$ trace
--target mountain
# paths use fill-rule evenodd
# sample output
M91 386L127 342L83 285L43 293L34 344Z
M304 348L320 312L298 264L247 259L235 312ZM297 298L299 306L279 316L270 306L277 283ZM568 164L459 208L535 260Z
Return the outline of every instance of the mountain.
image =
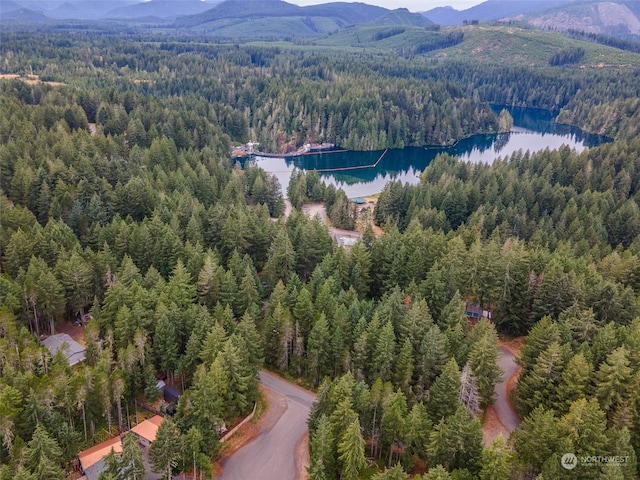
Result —
M176 18L180 16L186 16L201 13L211 8L212 4L197 0L151 0L151 1L139 3L132 5L122 6L110 10L104 13L104 18L119 19L138 19L148 17L155 17L163 19Z
M22 8L20 5L15 2L11 0L8 0L0 2L0 14L3 14L18 10Z
M577 2L560 7L538 12L530 12L512 16L511 19L524 21L538 28L563 31L571 29L591 33L640 41L640 2L633 0L615 0L601 1Z
M475 21L484 22L498 20L507 17L512 17L530 12L541 11L565 5L570 3L575 0L524 0L520 1L508 0L489 0L465 10L459 11L450 7L439 7L420 13L433 22L444 26L461 25L466 21Z
M391 11L374 20L373 23L380 25L410 25L422 27L427 27L435 24L419 13L413 13L404 8Z
M49 23L53 21L50 18L39 12L24 8L19 8L19 9L6 12L3 9L0 19L0 23L17 23L21 24L30 23Z
M390 11L383 8L360 3L354 3L338 2L302 7L279 0L227 0L202 13L181 18L175 21L176 27L185 28L209 24L209 29L217 30L217 27L226 27L252 23L261 26L265 19L278 18L280 22L311 24L308 31L317 34L338 27L353 24L370 22ZM304 27L300 32L290 30L289 34L303 34Z
M87 20L104 18L106 13L118 8L123 8L131 5L136 2L129 0L113 0L109 2L99 1L86 1L69 1L57 6L46 12L48 16L58 19L72 19Z

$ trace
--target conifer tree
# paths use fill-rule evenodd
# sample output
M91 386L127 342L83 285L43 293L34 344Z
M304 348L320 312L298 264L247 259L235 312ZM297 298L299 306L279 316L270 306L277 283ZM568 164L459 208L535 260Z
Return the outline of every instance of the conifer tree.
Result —
M461 404L458 402L461 383L460 382L460 370L454 358L451 358L444 367L442 372L433 384L429 392L429 400L427 404L429 414L434 424L440 421L443 417L447 417L454 414Z
M593 366L586 359L583 353L581 352L571 358L563 372L557 391L558 401L555 406L557 411L562 414L568 412L570 405L575 401L581 398L586 398L590 392L590 383L593 372Z
M391 380L393 372L392 367L396 352L395 336L393 326L390 321L387 321L379 332L375 344L372 359L372 374L373 378L380 378L384 381Z
M330 358L330 349L331 336L325 314L323 312L313 326L310 333L307 347L308 355L308 369L316 385L326 375L328 375L331 365L329 364Z
M154 472L163 474L167 480L172 480L172 470L177 466L182 446L181 444L182 440L180 435L173 421L169 418L165 417L159 427L157 432L155 441L149 446L149 458Z
M341 478L347 480L357 480L360 473L366 465L366 460L364 452L365 443L362 435L359 421L356 417L348 426L341 436L341 440L338 444L338 451L341 470Z
M498 363L498 340L496 332L492 329L478 340L472 347L470 352L468 361L476 381L481 400L481 406L486 407L492 403L495 395L495 384L503 380L503 373Z
M482 467L479 476L480 480L501 480L509 478L511 467L511 453L501 433L497 438L493 440L489 448L484 448L482 452Z
M401 389L390 395L385 405L382 420L382 439L389 449L388 467L390 467L393 459L393 448L403 442L406 433L407 409L407 405L406 398Z
M436 377L441 374L443 368L449 359L447 355L448 346L446 337L441 332L438 326L434 324L427 331L420 345L420 349L418 359L416 362L417 371L420 378L420 385L427 389L429 388Z
M141 480L144 476L144 472L143 453L140 447L137 437L133 433L128 433L123 437L122 444L122 452L120 460L121 470L123 480Z
M557 419L552 410L545 410L542 406L538 406L524 419L520 427L512 434L515 453L517 460L523 467L526 472L536 475L541 472L544 464L552 455L561 449L561 439L558 427Z
M437 465L429 469L429 471L422 476L422 480L450 480L451 478L450 474L445 469L442 465Z
M412 457L415 456L425 461L429 442L429 436L432 429L432 423L428 415L426 408L423 403L418 403L413 405L407 417L406 425L405 444L405 454L408 458L408 464L412 465Z
M525 414L531 412L536 406L541 405L547 408L551 408L558 400L557 390L566 362L569 353L566 347L554 342L544 351L540 354L533 367L527 374L522 376L518 385L518 403Z
M158 359L161 369L166 372L172 374L176 371L178 364L178 342L176 329L166 308L160 306L157 310L158 317L158 321L153 339L154 350Z
M517 361L519 365L523 367L522 375L525 375L529 369L533 368L538 356L554 342L560 342L560 333L557 325L550 317L546 316L535 324L527 336L524 344L520 351L519 357Z
M318 419L316 429L312 434L310 439L311 461L310 480L330 479L335 478L335 467L336 447L330 424L329 419L326 415L322 414Z
M397 464L394 467L388 468L383 472L377 474L372 477L372 480L408 480L409 476L403 469L401 465Z
M35 475L38 480L62 480L64 477L64 473L60 465L60 461L62 457L62 452L55 439L51 438L42 424L38 423L31 439L27 445L24 458L25 466Z
M263 277L265 281L271 288L275 287L279 280L286 283L290 275L295 272L295 251L285 228L281 228L277 236L274 240L269 249L269 255L263 271Z
M436 425L430 435L429 453L434 463L443 465L449 470L466 468L473 473L477 473L480 469L482 449L482 432L479 420L471 417L461 404L452 416L445 417Z

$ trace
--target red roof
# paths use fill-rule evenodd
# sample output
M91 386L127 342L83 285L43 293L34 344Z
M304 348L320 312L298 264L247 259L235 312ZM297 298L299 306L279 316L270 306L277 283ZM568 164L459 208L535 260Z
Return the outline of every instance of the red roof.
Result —
M141 437L146 439L150 442L156 441L155 440L158 428L164 419L162 416L156 415L155 416L142 422L130 430Z
M96 445L79 453L78 457L81 463L83 469L87 469L108 455L112 449L117 453L122 453L122 445L121 438L118 436Z

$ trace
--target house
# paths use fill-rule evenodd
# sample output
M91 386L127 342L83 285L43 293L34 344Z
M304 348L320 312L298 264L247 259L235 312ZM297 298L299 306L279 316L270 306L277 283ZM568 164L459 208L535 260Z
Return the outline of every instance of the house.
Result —
M155 441L158 429L160 425L164 419L162 416L156 415L140 423L136 426L130 430L138 437L139 441L143 447L149 447L149 445Z
M67 334L54 334L42 340L42 344L49 350L53 357L61 348L71 367L85 359L85 347L74 340Z
M472 323L476 323L482 318L492 319L492 314L491 310L484 308L479 304L467 301L465 304L465 313L466 315Z
M96 480L104 469L104 459L112 450L116 453L122 453L122 443L120 437L114 437L79 453L78 457L81 469L84 473L86 480Z

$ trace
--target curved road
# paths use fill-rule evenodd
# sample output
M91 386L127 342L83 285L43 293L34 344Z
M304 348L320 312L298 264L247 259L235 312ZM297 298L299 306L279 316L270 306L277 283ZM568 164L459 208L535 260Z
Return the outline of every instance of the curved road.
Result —
M315 399L314 395L268 372L260 371L261 384L268 389L285 399L287 406L286 410L272 428L261 432L256 439L236 452L222 463L223 473L219 478L225 480L296 480L298 473L295 457L298 443L307 432L307 418L312 404Z
M507 391L507 384L509 380L518 370L514 355L504 346L500 346L498 364L503 372L503 381L495 385L496 398L493 407L499 419L510 434L521 422L510 404Z

